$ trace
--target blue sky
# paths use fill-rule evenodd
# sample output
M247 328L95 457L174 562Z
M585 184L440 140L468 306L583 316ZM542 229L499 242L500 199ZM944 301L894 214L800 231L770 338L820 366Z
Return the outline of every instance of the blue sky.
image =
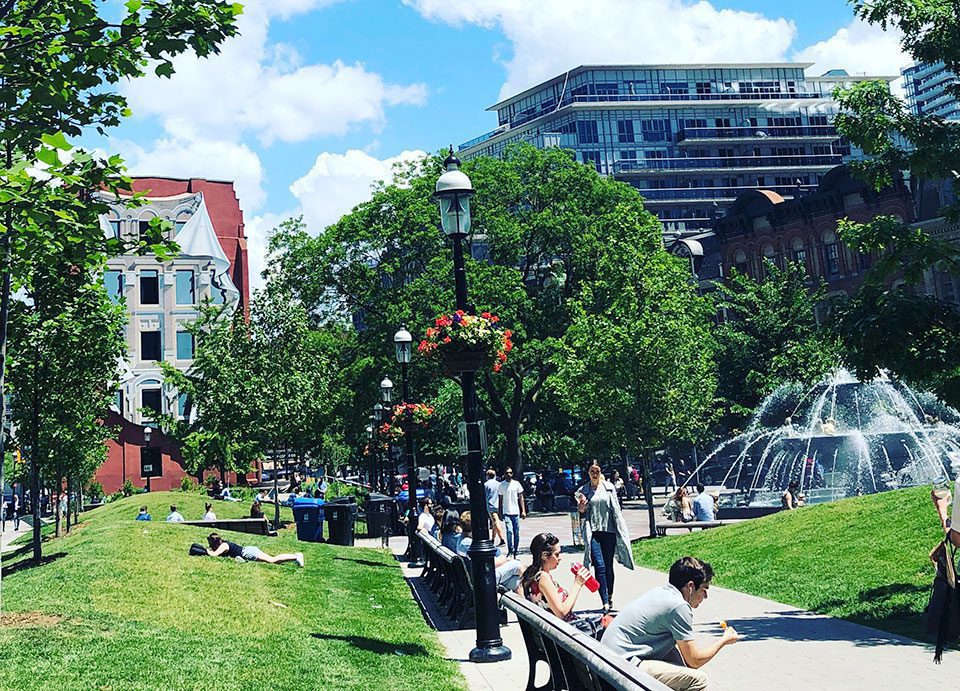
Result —
M843 0L810 0L804 3L773 3L760 0L717 0L697 3L678 0L249 0L241 24L242 36L231 40L219 57L201 62L187 56L176 63L178 73L172 80L143 79L124 85L135 116L96 145L123 154L134 173L235 180L250 237L252 271L260 271L268 231L286 216L303 213L314 233L366 198L371 182L386 176L392 161L464 141L496 126L495 115L484 110L500 98L582 63L727 62L798 59L816 63L811 74L842 66L854 73L896 74L905 62L896 37L857 21Z

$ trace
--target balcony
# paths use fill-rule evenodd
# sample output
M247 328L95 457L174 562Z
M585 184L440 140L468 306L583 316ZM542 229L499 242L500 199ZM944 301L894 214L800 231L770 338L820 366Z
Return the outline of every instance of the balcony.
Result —
M839 154L827 154L829 155L747 156L724 157L640 159L625 159L615 162L613 168L614 175L629 176L655 175L659 173L676 172L697 172L710 169L729 170L760 170L779 171L797 169L821 169L825 171L843 163L843 156Z
M746 141L753 142L761 140L798 140L807 141L811 140L832 141L839 139L839 135L833 125L809 125L807 126L757 126L735 127L705 127L685 128L678 133L677 140L678 144L704 144L715 143L718 139L727 142Z
M655 205L697 202L708 202L731 203L741 194L747 191L761 189L774 191L785 199L792 199L797 191L797 186L737 186L739 187L663 188L640 189L639 191L647 204Z

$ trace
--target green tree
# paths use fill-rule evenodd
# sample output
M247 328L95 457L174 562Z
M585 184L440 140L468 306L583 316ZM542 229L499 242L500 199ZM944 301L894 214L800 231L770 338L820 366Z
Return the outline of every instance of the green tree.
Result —
M818 325L815 310L825 297L826 287L822 281L811 290L808 277L802 264L790 262L783 270L767 260L764 265L765 277L759 281L733 270L716 294L716 306L725 312L727 318L716 328L717 360L720 365L717 394L726 414L724 421L726 428L736 428L751 414L764 397L786 382L814 383L841 363L841 348L837 338L830 330Z
M479 380L488 427L501 433L503 460L520 470L522 466L521 442L561 352L562 338L572 322L571 305L596 270L597 258L624 207L639 213L643 204L636 190L608 178L601 178L592 168L578 164L566 151L521 145L510 148L501 159L477 159L462 166L478 191L471 205L474 213L472 245L483 245L486 261L467 260L469 296L477 311L492 310L514 332L515 346L501 374L484 373ZM286 225L274 235L272 243L276 280L295 293L318 319L338 320L352 313L363 328L357 333L353 389L357 415L344 421L353 439L361 442L368 408L376 399L376 385L384 371L393 371L391 336L403 323L417 336L440 314L453 311L452 252L439 227L439 214L431 199L437 177L442 173L440 158L432 157L398 170L395 183L376 186L370 201L362 204L313 239L301 225ZM440 389L435 365L414 359L411 389L417 398L431 400ZM445 428L437 424L427 436L439 434Z
M700 439L710 422L716 379L710 324L712 309L709 301L697 295L685 264L662 249L660 225L651 214L624 206L620 210L600 253L597 272L574 304L575 319L564 340L566 346L555 381L570 414L581 419L597 421L598 429L613 449L622 446L639 455L672 441Z
M855 251L875 252L882 258L871 267L862 288L847 304L839 307L835 317L847 351L847 359L862 376L874 376L878 368L887 368L935 390L954 404L960 403L960 316L954 308L916 293L925 271L934 268L957 273L960 266L960 247L931 236L897 218L880 216L867 223L841 222L840 237ZM899 171L910 171L914 180L947 180L960 193L960 130L937 116L914 115L903 101L880 82L865 82L837 93L842 109L836 120L838 131L867 154L867 159L850 164L856 173L873 183L877 189L900 183ZM953 0L852 0L855 14L873 24L901 31L901 45L917 62L932 63L942 61L947 69L960 74L960 15ZM960 207L956 204L942 210L947 217L956 218ZM960 97L960 85L945 86L952 95Z
M60 265L57 271L47 271L44 280L34 282L24 300L15 302L10 327L9 387L16 392L18 402L14 409L18 440L30 465L31 495L34 501L33 549L35 561L41 558L39 498L42 482L50 487L58 498L65 480L73 488L85 483L105 458L106 448L104 442L112 432L102 424L102 413L109 407L118 383L118 361L126 353L123 332L126 316L122 307L111 302L103 286L101 274L91 276L71 265Z

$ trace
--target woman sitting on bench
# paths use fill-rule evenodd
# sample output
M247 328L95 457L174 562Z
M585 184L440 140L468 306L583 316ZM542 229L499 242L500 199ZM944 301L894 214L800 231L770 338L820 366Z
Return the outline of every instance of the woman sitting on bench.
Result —
M592 575L586 567L581 567L576 574L574 585L569 593L557 584L551 572L555 570L561 561L559 539L550 533L540 533L534 537L530 547L533 561L530 567L525 570L521 578L521 586L525 597L530 601L565 621L572 622L577 618L573 611L577 599L585 583Z
M209 548L206 553L210 556L220 556L237 559L239 561L260 561L272 564L295 561L300 567L304 566L303 552L287 553L272 556L253 546L242 546L236 543L222 539L218 533L214 532L208 536Z

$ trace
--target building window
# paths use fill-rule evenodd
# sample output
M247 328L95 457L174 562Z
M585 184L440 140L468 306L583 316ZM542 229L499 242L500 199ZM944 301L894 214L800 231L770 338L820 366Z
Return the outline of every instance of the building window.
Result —
M191 305L195 304L195 295L194 270L177 270L176 275L176 305Z
M141 360L151 360L158 361L162 360L162 343L160 331L142 331L140 334L140 352Z
M598 172L600 172L601 166L601 157L599 151L582 151L582 157L584 164L590 165L592 164Z
M741 275L748 275L748 263L746 254L742 249L738 249L734 255L734 265L736 269Z
M210 299L212 304L224 304L224 290L220 287L217 276L215 271L211 271L211 292Z
M712 93L712 86L711 82L696 82L696 93L699 95Z
M805 268L806 266L806 252L804 243L802 238L796 237L792 243L792 257L793 261L799 263Z
M839 248L836 242L832 242L824 245L824 250L828 273L830 275L837 275L840 271L839 252Z
M622 143L631 143L635 142L634 124L632 120L618 120L618 141Z
M160 301L159 298L159 275L157 270L142 270L140 273L140 303L143 305L158 305Z
M140 240L145 240L150 228L150 220L139 220L138 223L138 228L139 236Z
M120 238L120 228L121 220L109 220L109 224L111 228L111 231L113 238L119 240Z
M155 388L141 390L141 409L147 409L151 411L156 415L162 414L162 402L161 389ZM149 419L154 419L152 415Z
M118 389L115 394L114 401L114 405L119 413L122 415L123 413L123 393L122 389Z
M668 128L668 121L662 120L644 120L640 122L643 135L643 140L649 142L662 141L666 141Z
M176 335L176 344L177 358L181 360L189 359L193 359L194 355L194 335L186 331L178 331Z
M577 121L578 141L581 144L599 143L598 123L595 121Z
M637 160L637 150L620 150L620 160L633 161Z
M108 270L104 272L104 283L108 296L112 302L117 303L122 297L124 282L124 276L122 271L116 270Z
M186 224L189 219L189 216L181 215L176 220L174 224L175 232L177 236Z
M177 414L179 419L185 419L188 417L189 407L188 395L185 393L180 393L177 399Z

